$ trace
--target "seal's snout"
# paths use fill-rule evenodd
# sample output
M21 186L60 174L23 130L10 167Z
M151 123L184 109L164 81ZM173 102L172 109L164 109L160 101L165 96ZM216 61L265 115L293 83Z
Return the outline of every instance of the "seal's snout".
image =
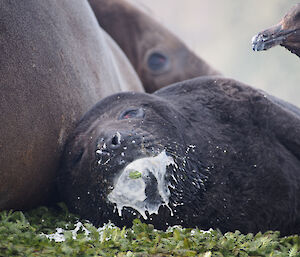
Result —
M97 148L98 150L101 149L103 154L104 153L108 152L111 150L115 150L121 147L121 141L122 137L120 132L116 131L117 132L109 133L107 135L100 137L100 138L97 143Z

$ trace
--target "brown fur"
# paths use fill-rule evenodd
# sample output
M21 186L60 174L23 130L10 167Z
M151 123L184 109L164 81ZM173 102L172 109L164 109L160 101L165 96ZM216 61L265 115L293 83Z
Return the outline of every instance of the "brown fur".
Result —
M48 1L15 1L3 0L0 4L0 78L1 84L0 117L1 122L0 131L0 210L11 208L17 209L28 208L44 201L53 192L56 172L63 145L70 130L78 119L94 104L103 97L129 88L121 88L120 80L125 80L122 71L130 78L122 84L130 84L130 90L143 91L132 68L122 53L114 48L114 55L110 55L111 49L107 38L100 29L87 2L81 0L71 1L66 0ZM118 58L123 59L122 70L115 66L111 59L118 63Z
M168 30L162 26L149 16L137 8L131 5L127 1L121 0L89 0L91 6L100 24L113 38L120 46L131 62L143 83L144 87L147 92L152 92L169 84L199 76L208 75L214 75L219 74L216 70L209 66L206 62L196 55L178 38ZM156 52L162 53L170 59L168 65L162 69L155 71L151 70L147 64L148 59L151 54Z

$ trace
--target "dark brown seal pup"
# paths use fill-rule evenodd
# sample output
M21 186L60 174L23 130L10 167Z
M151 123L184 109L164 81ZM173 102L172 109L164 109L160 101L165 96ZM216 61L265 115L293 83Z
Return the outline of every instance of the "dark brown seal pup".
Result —
M266 50L277 45L281 45L293 53L300 57L300 3L298 3L289 11L279 23L259 33L253 37L252 42L253 50L256 51Z
M218 77L202 77L172 85L157 91L153 94L137 93L120 93L104 99L95 105L83 118L68 140L63 157L59 183L62 198L72 210L97 224L101 224L110 220L119 226L130 225L133 218L141 217L158 228L165 228L171 225L180 224L185 227L218 228L224 232L238 230L244 233L270 230L280 230L283 234L300 233L300 112L298 108L234 80Z
M0 115L1 124L0 129L0 210L11 208L17 209L28 208L44 201L52 192L60 156L66 138L74 123L92 106L100 99L110 94L129 89L143 91L137 76L122 52L112 40L101 31L90 7L86 1L77 0L73 1L64 0L54 1L17 1L3 0L0 4L0 82L1 86Z
M119 45L125 53L133 65L139 76L147 92L152 92L169 84L204 75L214 75L219 74L216 70L209 66L206 62L189 50L183 42L169 31L146 14L124 0L89 0L92 8L100 24L112 37Z

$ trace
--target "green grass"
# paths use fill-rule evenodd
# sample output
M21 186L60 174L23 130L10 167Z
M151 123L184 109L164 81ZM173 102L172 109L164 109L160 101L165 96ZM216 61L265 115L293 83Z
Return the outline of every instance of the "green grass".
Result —
M251 234L244 235L237 231L224 234L217 230L212 230L208 232L202 231L198 229L184 229L180 227L174 227L165 232L156 230L150 225L143 224L138 220L134 220L134 225L130 228L118 228L111 224L98 229L87 222L81 221L83 225L75 231L76 225L78 218L74 215L69 213L67 209L62 203L56 208L51 208L41 207L32 211L24 213L20 212L0 212L0 256L122 256L242 256L300 256L300 241L299 236L280 237L278 232L268 232L263 234L259 233L255 235ZM56 242L47 238L45 235L50 235L56 233L56 228L64 229L65 242ZM88 236L86 230L90 231Z

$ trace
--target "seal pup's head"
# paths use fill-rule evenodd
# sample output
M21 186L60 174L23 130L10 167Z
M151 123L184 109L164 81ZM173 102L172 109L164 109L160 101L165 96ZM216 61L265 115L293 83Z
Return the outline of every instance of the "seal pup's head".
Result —
M258 51L267 50L277 45L283 46L293 53L300 57L300 3L298 3L289 11L279 23L259 33L252 38L252 46L254 51Z
M165 99L156 95L128 92L113 95L98 102L82 119L67 143L62 160L59 182L59 187L62 198L72 210L96 224L102 224L110 220L119 226L130 225L134 218L141 218L154 224L158 228L164 228L172 224L183 224L185 217L176 215L184 203L190 201L190 196L202 189L205 176L197 172L200 164L193 157L194 146L186 142L185 128L190 126L189 118L184 116L174 105ZM188 169L194 175L187 175Z

